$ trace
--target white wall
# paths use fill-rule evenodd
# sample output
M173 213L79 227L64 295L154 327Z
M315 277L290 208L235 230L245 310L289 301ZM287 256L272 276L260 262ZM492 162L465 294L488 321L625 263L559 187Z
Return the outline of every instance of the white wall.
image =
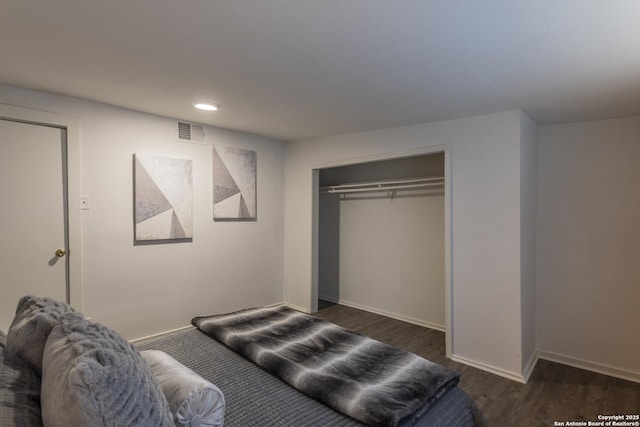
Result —
M445 326L444 230L444 197L440 195L387 199L350 199L340 203L340 299L343 303L358 306L415 323L444 330Z
M82 311L134 338L187 325L194 315L285 301L308 311L311 307L313 274L312 209L312 169L419 152L431 147L438 152L444 145L450 149L451 183L451 256L453 357L517 379L530 359L532 346L537 345L542 357L638 380L640 376L640 319L637 315L640 269L640 192L640 117L544 127L539 132L539 165L535 168L535 126L520 111L291 143L285 143L247 134L208 127L206 145L176 143L174 120L90 102L0 85L0 103L70 115L79 118L81 138L81 193L91 196L92 210L82 212ZM132 155L136 151L194 159L194 242L133 247ZM211 143L252 149L258 152L258 221L235 223L211 221ZM537 236L532 213L537 201ZM535 345L531 336L534 322L536 331ZM536 181L538 201L532 196Z
M70 115L79 118L81 154L81 193L91 197L91 210L82 212L82 309L84 313L116 329L128 338L135 338L188 325L193 316L274 303L283 302L283 272L284 196L282 191L273 191L284 187L285 145L281 141L206 126L206 145L176 142L176 121L169 119L77 99L0 86L0 103ZM132 156L135 152L193 159L194 176L194 237L192 243L133 246ZM258 162L258 220L254 222L212 222L211 161L211 144L236 146L257 151ZM72 199L71 206L79 206L79 201Z
M451 211L452 315L453 357L516 379L522 379L520 236L520 138L521 112L513 111L496 114L449 121L289 143L287 150L286 180L285 271L285 298L287 303L308 310L312 307L313 257L313 169L382 158L391 153L409 154L431 147L440 152L443 146L450 147L451 165Z
M640 117L543 127L540 129L537 273L537 343L543 357L640 381L640 321L638 306L640 292Z

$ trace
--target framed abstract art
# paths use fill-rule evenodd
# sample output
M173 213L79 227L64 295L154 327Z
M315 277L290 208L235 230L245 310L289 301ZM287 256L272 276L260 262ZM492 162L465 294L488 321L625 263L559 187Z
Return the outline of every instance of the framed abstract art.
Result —
M239 148L213 146L212 176L213 182L213 220L257 220L256 179L257 156L255 151Z
M192 241L193 235L193 164L192 160L134 153L134 244L140 244L186 242Z

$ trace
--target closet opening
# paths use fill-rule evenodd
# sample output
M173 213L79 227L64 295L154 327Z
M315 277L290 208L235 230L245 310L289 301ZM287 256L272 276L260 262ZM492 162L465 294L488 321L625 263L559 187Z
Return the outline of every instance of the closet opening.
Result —
M447 182L447 150L416 155L325 167L314 170L315 201L314 244L316 262L314 269L313 311L328 304L339 303L445 332L447 336L447 356L449 352L450 280L449 234Z

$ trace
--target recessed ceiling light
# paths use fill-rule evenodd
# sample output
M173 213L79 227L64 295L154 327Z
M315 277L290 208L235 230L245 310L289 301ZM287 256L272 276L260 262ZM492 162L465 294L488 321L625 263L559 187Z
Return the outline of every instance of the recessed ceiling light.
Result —
M202 103L199 103L194 105L196 108L207 111L215 111L219 109L219 107L215 105Z

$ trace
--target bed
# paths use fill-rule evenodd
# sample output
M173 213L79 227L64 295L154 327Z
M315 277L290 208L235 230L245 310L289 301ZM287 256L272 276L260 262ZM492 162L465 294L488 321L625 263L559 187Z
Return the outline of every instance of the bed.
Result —
M168 354L221 389L224 393L226 403L225 414L225 426L353 426L366 425L359 421L343 414L318 401L307 396L252 361L195 327L137 342L136 347L140 350L160 350ZM486 425L484 419L474 403L464 391L456 386L452 386L444 393L416 420L412 420L405 425L468 427ZM194 323L201 319L208 318L195 318Z
M0 426L64 427L90 425L94 427L133 426L171 427L240 426L356 426L360 425L476 427L487 425L474 403L457 385L458 374L441 366L320 319L283 307L262 308L192 319L195 326L132 343L107 326L92 321L66 304L46 298L25 295L18 303L15 317L6 335L0 330Z

